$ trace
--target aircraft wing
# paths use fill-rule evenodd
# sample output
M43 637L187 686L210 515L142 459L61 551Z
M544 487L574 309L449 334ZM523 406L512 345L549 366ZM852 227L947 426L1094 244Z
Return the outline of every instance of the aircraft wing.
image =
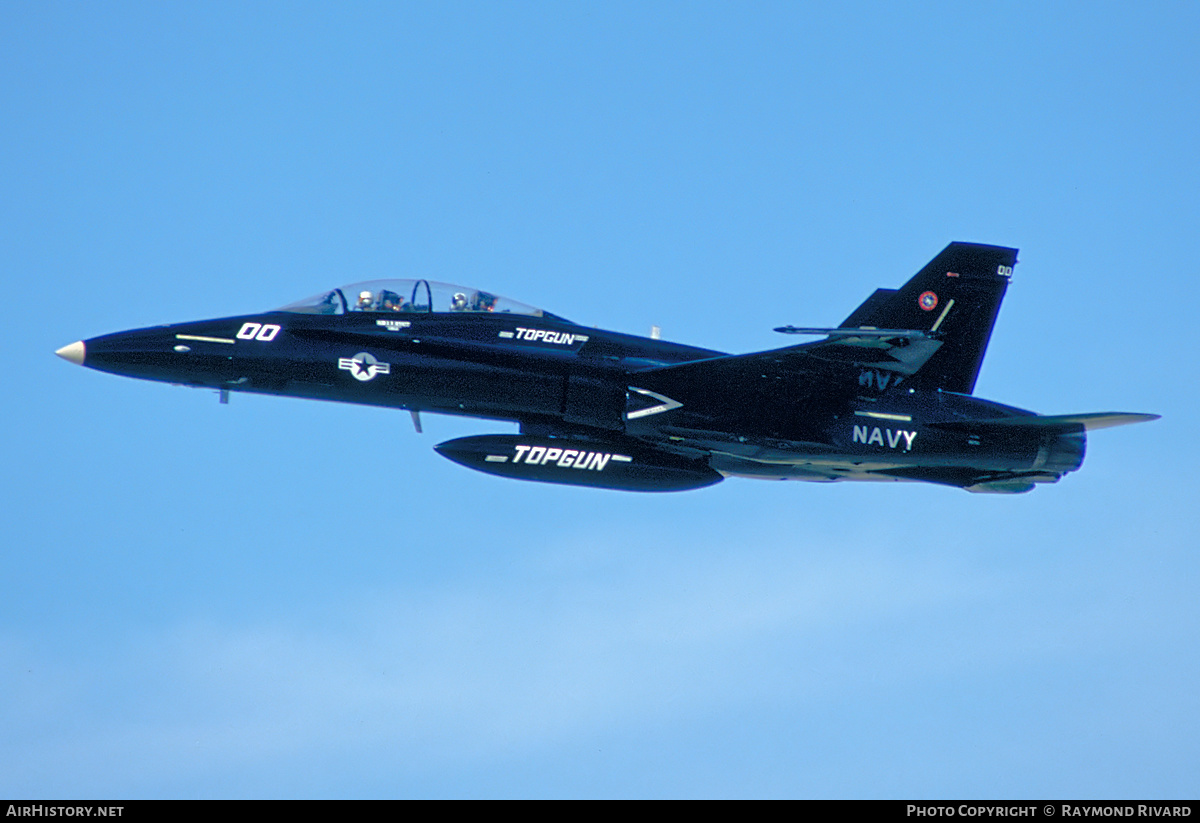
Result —
M826 333L830 335L826 340L778 349L739 355L729 355L652 368L638 373L693 373L696 378L758 373L799 372L822 374L832 377L848 376L863 368L870 368L903 376L914 375L937 351L943 343L926 334L907 330L847 329L813 330L806 329L788 333Z

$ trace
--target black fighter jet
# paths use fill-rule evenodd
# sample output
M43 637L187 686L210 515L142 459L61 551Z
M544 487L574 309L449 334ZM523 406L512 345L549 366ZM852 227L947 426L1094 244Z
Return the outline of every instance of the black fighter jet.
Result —
M1016 493L1053 481L1081 467L1088 430L1157 419L1152 414L1106 413L1043 416L972 396L978 371L1018 254L1016 249L954 242L899 289L878 289L837 328L780 327L782 334L820 335L823 339L769 351L737 355L591 328L485 291L419 279L370 281L337 288L266 313L127 331L69 344L56 353L70 362L127 376L218 389L223 403L236 390L409 409L418 432L423 411L516 422L520 434L487 434L450 440L435 447L440 454L471 469L518 479L638 491L673 491L704 487L731 476L765 479L923 481L979 492Z

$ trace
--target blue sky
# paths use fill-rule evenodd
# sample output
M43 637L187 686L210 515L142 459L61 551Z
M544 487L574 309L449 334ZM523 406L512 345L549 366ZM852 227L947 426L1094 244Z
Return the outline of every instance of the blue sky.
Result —
M9 305L4 327L4 597L0 607L0 795L59 797L492 797L496 796L1195 797L1200 757L1196 368L1192 362L1199 188L1200 12L1193 3L728 5L712 3L165 4L13 2L0 11L0 246ZM733 480L689 494L646 496L506 481L464 470L431 451L443 439L511 427L431 416L418 436L403 413L322 403L186 390L78 369L52 356L64 343L126 328L258 311L357 279L417 276L484 287L588 324L741 353L786 345L773 326L835 324L876 287L900 284L953 239L1020 247L1022 252L976 393L1040 412L1151 411L1162 421L1093 434L1083 470L1022 497L991 497L914 484L802 484Z

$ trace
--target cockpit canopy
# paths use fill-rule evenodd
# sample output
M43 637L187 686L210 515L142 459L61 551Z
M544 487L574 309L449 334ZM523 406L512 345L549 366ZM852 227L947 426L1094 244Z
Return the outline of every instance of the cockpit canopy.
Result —
M279 310L297 313L338 315L350 312L414 313L508 313L564 320L556 315L492 293L462 286L421 279L369 280L344 286L284 306Z

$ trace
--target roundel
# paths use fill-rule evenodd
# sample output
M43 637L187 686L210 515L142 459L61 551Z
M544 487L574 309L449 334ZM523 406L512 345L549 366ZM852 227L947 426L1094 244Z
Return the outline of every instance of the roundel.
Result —
M919 296L918 303L921 309L927 311L932 311L938 305L938 296L932 291L926 291Z

